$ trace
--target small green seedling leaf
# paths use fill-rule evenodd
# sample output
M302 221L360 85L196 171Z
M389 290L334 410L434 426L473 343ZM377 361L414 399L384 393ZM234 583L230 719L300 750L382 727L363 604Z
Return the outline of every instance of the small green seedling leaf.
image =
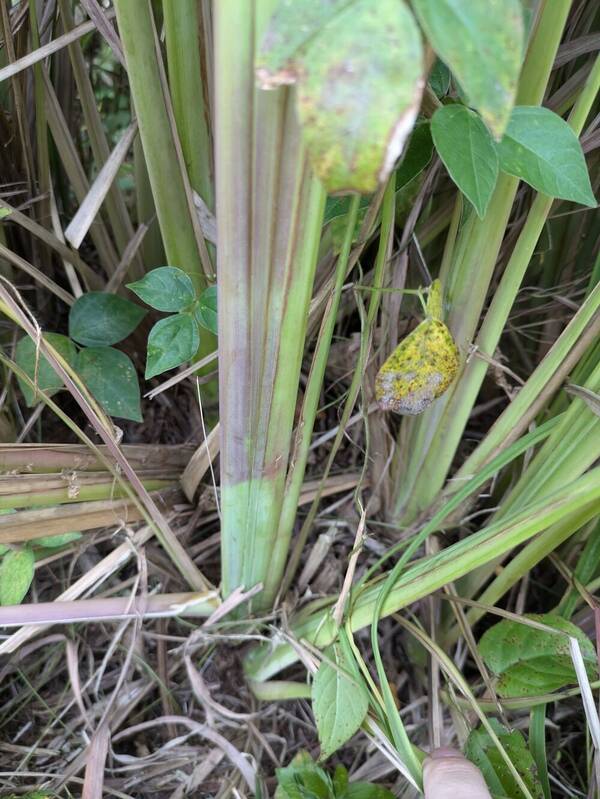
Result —
M150 332L148 339L145 377L148 379L180 365L192 359L198 350L199 342L199 331L197 321L188 314L178 314L163 319L156 323Z
M217 336L218 329L217 310L217 286L210 286L202 292L195 310L195 316L197 323Z
M498 147L501 169L509 174L521 178L538 191L550 196L572 201L591 207L597 206L591 186L585 159L577 136L570 126L559 116L549 109L541 107L519 106L513 110L506 132Z
M570 655L567 635L561 635L533 628L528 625L504 619L484 633L479 643L479 650L487 666L498 678L496 688L498 695L502 697L528 696L548 693L578 682ZM554 614L528 615L526 617L568 634L578 640L589 678L597 679L597 663L593 645L578 627Z
M0 566L0 606L20 604L26 595L31 585L34 576L35 560L33 552L28 546L18 550L12 550L3 556Z
M30 337L26 336L19 340L15 350L15 360L17 364L31 379L36 381L39 389L50 396L58 390L63 387L63 381L43 355L37 351L36 344ZM50 345L73 367L77 353L75 346L69 338L63 335L54 333L47 333L42 337ZM17 378L26 403L28 407L35 405L39 400L31 386L24 380Z
M302 55L298 71L297 107L309 158L316 173L330 193L349 192L372 193L392 170L416 119L424 82L423 52L419 30L411 13L402 0L379 0L375 6L371 0L357 0L353 4L336 15L308 43Z
M44 791L39 791L35 791L24 794L16 795L18 794L3 795L1 799L55 799L55 795L51 795L51 794Z
M275 799L334 799L333 783L328 774L314 762L308 752L300 750L287 767L276 769L276 775L278 783L275 793Z
M175 312L183 310L191 305L195 299L194 287L190 278L184 271L175 267L167 266L153 269L141 279L126 286L147 304L160 311Z
M425 169L431 160L433 153L433 143L430 124L427 122L420 122L415 126L405 153L399 166L396 171L396 189L399 190L406 185Z
M514 101L524 48L524 25L520 0L487 0L481 3L470 0L413 0L413 7L433 48L457 78L470 105L477 109L496 138L500 139L506 127Z
M347 768L342 765L337 765L332 778L324 769L317 765L306 751L300 751L287 767L276 769L278 784L275 793L275 799L393 799L393 794L384 788L365 782L359 782L349 783Z
M346 655L339 642L332 645L326 652L331 664L325 660L321 664L312 682L312 706L321 747L321 760L326 759L338 749L358 730L366 715L368 708L368 695L360 674L354 662Z
M256 74L262 88L273 88L282 84L296 82L298 56L307 43L321 28L355 0L329 0L325 3L321 0L280 0L264 34L256 61Z
M144 309L131 302L113 294L100 292L88 292L77 299L70 310L69 319L69 334L72 339L85 346L107 346L117 343L130 335L147 313Z
M74 531L50 536L45 536L37 539L33 542L35 546L46 548L56 548L61 547L80 539L83 533Z
M514 799L522 799L524 794L489 734L484 728L480 727L470 733L465 749L465 754L481 771L493 796L510 797ZM522 734L518 731L508 732L496 719L490 719L490 723L510 760L534 799L543 799L543 790L538 778L537 768L533 757Z
M109 415L138 422L142 421L139 384L135 368L129 357L125 353L110 347L92 347L81 350L77 362L77 368L81 378L86 384L95 398Z
M448 93L450 87L451 77L450 71L441 59L437 58L429 74L428 83L435 95L440 99Z
M474 207L480 219L484 216L498 177L498 158L495 145L485 125L477 114L461 105L448 105L438 109L432 118L431 131L436 148L452 179Z

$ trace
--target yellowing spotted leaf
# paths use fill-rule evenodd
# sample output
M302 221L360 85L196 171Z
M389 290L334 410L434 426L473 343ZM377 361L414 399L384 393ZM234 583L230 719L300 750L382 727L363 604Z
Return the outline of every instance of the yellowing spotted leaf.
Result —
M459 363L459 353L449 330L440 317L442 312L441 293L438 280L432 286L427 304L428 318L422 322L401 342L384 363L376 377L375 391L377 403L382 410L389 410L406 415L420 414L447 390L457 374Z

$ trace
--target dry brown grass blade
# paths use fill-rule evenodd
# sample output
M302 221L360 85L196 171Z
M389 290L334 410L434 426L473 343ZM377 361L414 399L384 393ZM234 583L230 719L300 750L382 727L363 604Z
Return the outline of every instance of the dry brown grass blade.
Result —
M2 206L10 210L10 214L4 218L5 222L14 222L24 229L31 233L52 249L75 268L89 289L101 289L103 282L100 277L85 263L77 252L72 250L51 233L32 219L2 199Z
M98 30L109 45L118 62L125 68L125 60L120 40L114 28L111 24L107 12L98 4L97 0L80 0L81 5L95 25Z
M74 248L78 249L96 217L120 169L137 133L137 122L133 121L122 135L119 141L102 167L75 215L66 229L64 234L66 239Z
M44 627L55 624L67 624L79 622L98 622L175 617L182 616L209 618L221 605L215 590L208 592L189 592L133 597L129 596L121 597L82 599L71 601L44 602L0 607L0 627L8 628L26 625L34 625Z
M83 788L82 793L82 799L102 799L103 794L104 774L105 765L107 756L110 736L108 725L102 723L95 731L92 737L91 743L87 749L87 758Z
M95 29L97 25L92 21L83 23L65 34L56 38L39 48L16 60L0 70L0 82L43 60L86 35ZM110 18L114 18L114 10L106 13Z
M186 467L181 478L181 486L188 500L193 503L194 496L200 483L211 463L219 452L220 440L220 426L217 424L191 458Z
M23 258L9 249L0 242L0 256L27 274L36 281L39 285L44 287L68 305L72 305L76 301L74 297L42 272Z
M126 246L121 259L115 271L111 276L104 290L113 293L117 291L130 270L149 227L148 225L141 223L138 227L134 235Z

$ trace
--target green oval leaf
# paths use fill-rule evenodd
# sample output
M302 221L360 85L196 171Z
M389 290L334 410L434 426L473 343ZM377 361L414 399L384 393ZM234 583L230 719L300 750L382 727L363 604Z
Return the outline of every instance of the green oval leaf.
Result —
M424 170L431 160L433 152L433 143L430 126L430 122L420 122L415 126L405 153L399 166L396 171L396 189L399 190L411 181Z
M36 343L27 335L19 341L15 349L15 361L28 376L37 383L38 389L50 396L58 390L63 387L63 381L43 355L37 352ZM53 347L70 365L74 365L77 354L75 346L69 338L63 335L54 333L45 333L42 338ZM19 386L29 408L39 401L33 388L24 380L17 378Z
M217 308L217 286L210 286L202 292L195 310L195 318L200 325L217 336L218 329Z
M522 799L524 795L517 782L488 732L483 727L471 732L466 743L465 754L481 771L492 794L517 799ZM522 734L517 730L509 733L496 719L490 719L490 723L506 753L534 799L543 799L543 790L538 778L537 766Z
M42 537L37 539L33 542L36 547L53 548L61 547L80 539L83 533L74 531L65 533Z
M498 158L495 145L485 125L477 114L461 105L450 105L439 108L431 120L431 131L436 148L452 179L474 207L479 217L483 218L497 181L498 173Z
M275 793L275 799L326 799L332 799L334 794L332 781L329 775L313 761L309 753L302 750L297 753L288 766L276 769L277 780L278 784Z
M77 299L70 310L69 319L69 333L72 339L85 346L105 346L117 343L127 337L137 326L146 314L145 310L131 302L113 294L100 292L88 292Z
M450 71L441 59L437 58L429 74L428 82L435 95L440 99L448 93L450 87L451 77Z
M498 678L496 689L500 697L528 696L548 693L578 682L570 655L567 635L558 635L509 620L503 620L485 632L479 643L479 650L486 664ZM526 617L566 633L578 640L590 679L596 679L597 664L593 645L578 627L554 614L535 615L530 613Z
M313 680L311 693L312 703L321 749L321 760L326 759L348 740L358 730L366 715L368 708L368 695L356 666L344 653L340 644L335 642L325 653L335 666L326 661L322 662Z
M487 0L481 3L470 0L413 0L413 7L435 51L456 76L469 103L477 109L494 135L499 139L506 128L514 101L524 48L524 30L522 9L519 0Z
M0 605L13 605L20 604L26 595L33 580L35 559L33 552L28 546L22 549L9 551L2 559L0 566Z
M125 353L110 347L97 347L82 349L78 357L77 368L81 378L86 384L95 398L109 415L138 422L142 421L139 384L135 368L129 357Z
M538 191L550 196L573 201L591 207L596 207L585 160L578 138L570 126L560 117L549 109L535 106L521 106L514 109L505 135L498 147L501 169L514 176L521 178Z
M372 0L359 0L338 14L309 41L301 57L297 93L297 108L309 157L315 171L330 193L348 191L371 193L391 172L416 119L423 87L423 54L420 34L414 18L402 0L381 0L374 6Z
M195 355L199 345L199 333L197 321L187 314L179 314L165 318L156 323L150 332L148 339L146 369L145 374L146 380L191 360Z
M194 287L190 278L184 271L175 267L166 266L154 269L147 273L142 279L127 285L139 298L152 307L160 311L175 312L185 309L193 303L195 299Z

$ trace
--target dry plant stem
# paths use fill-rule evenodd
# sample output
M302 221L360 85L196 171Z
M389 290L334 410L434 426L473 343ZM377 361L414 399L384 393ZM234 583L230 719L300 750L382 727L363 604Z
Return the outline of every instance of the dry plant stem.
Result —
M108 451L104 445L98 445L97 449L104 460L100 458L84 445L74 444L0 444L0 472L4 474L63 472L97 471L103 468ZM157 469L169 477L178 475L183 470L194 452L193 446L139 444L123 445L121 449L133 468L142 472Z
M107 472L101 473L46 475L22 475L0 476L0 509L32 508L65 503L79 504L86 501L123 498L124 493L121 487L115 483L114 478ZM163 479L161 475L151 476L139 470L138 475L148 491L155 491L166 488L175 483L178 476L174 475L171 480ZM0 517L0 522L4 521L4 517Z
M357 529L353 547L339 597L332 612L333 619L337 627L341 626L346 606L350 593L355 572L365 535L366 512L363 508Z
M75 601L60 601L0 607L0 627L13 627L27 625L41 625L68 624L78 622L120 621L130 619L172 618L182 616L193 618L209 618L219 607L220 602L216 591L190 593L158 594L149 596L82 599Z
M154 530L152 526L145 526L134 533L131 540L116 547L112 552L74 583L55 600L56 602L71 601L77 599L85 593L95 589L132 558L137 550L153 536ZM33 637L36 633L40 632L40 627L27 626L19 630L4 641L0 646L0 654L14 651L25 642ZM207 446L205 450L205 457L202 466L199 462L195 463L199 473L202 467L207 471L209 467L212 454ZM47 629L46 625L41 629Z
M97 25L92 21L88 21L83 23L67 33L54 39L36 50L0 69L0 82L17 74L21 71L45 59L49 56L90 33L94 31ZM114 18L114 12L112 11L106 13L109 18Z

